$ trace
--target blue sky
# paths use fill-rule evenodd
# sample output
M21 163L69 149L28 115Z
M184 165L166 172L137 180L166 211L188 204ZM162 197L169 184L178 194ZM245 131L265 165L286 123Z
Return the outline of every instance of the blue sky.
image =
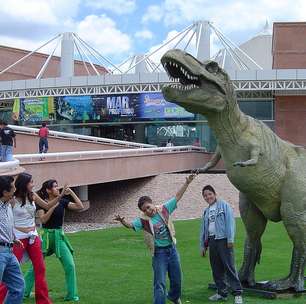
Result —
M113 62L117 64L134 53L145 53L155 48L165 40L195 21L201 19L212 21L224 34L238 44L245 41L261 31L266 21L269 20L271 24L275 21L306 21L306 1L302 0L291 1L287 0L259 0L255 1L211 0L161 0L157 1L129 0L6 0L0 0L0 44L33 50L45 41L61 32L68 31L75 32ZM45 47L44 52L50 52L53 46Z

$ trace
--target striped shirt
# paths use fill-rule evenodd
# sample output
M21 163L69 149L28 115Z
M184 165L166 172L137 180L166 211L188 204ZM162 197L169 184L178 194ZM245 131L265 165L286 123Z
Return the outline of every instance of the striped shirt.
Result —
M12 243L14 239L13 229L14 223L12 209L11 204L8 202L4 202L0 201L0 242L3 242Z

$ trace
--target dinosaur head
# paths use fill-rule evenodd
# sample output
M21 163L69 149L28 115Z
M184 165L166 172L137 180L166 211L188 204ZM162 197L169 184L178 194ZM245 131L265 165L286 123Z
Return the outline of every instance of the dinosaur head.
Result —
M216 62L212 61L207 61L202 63L191 55L178 49L166 51L161 60L161 61L170 78L180 81L167 86L162 89L165 99L175 103L183 107L187 110L194 113L209 114L216 112L221 112L225 107L227 103L227 96L231 91L230 83L228 75L220 68Z

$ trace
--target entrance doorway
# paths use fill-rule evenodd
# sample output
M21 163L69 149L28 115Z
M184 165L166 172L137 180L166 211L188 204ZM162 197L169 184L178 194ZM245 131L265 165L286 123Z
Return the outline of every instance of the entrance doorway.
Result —
M99 135L97 136L101 137L119 140L129 141L134 142L136 139L136 130L134 125L124 125L108 126L102 125L104 126L99 126L98 131Z

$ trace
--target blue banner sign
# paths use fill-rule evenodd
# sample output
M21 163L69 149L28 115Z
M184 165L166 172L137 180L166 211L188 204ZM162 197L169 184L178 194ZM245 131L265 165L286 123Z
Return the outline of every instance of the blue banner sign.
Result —
M173 103L166 101L161 93L141 93L139 102L141 109L140 118L156 119L157 118L161 119L166 118L174 118L178 119L183 118L193 118L194 114L187 111L183 108Z

